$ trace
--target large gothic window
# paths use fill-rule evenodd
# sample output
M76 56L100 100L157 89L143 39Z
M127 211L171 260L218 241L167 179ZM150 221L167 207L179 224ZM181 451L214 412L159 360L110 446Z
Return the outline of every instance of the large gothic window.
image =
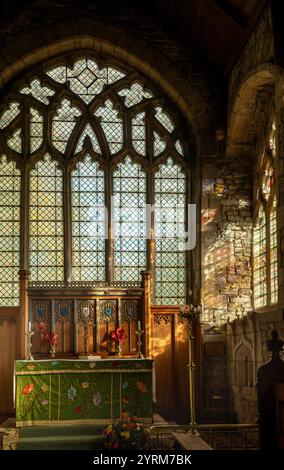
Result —
M189 163L188 146L183 138L182 121L176 109L154 84L134 71L103 58L84 57L74 55L73 59L61 57L41 66L35 73L31 72L12 86L0 110L1 153L9 159L2 158L0 168L0 191L4 194L1 205L1 251L6 253L0 267L0 301L2 305L15 305L18 301L18 270L23 266L30 269L32 282L43 282L91 281L101 283L139 283L141 270L152 270L156 288L151 302L159 304L176 304L185 303L188 291L187 258L184 248L185 227L189 190ZM22 248L20 259L20 196L29 213L27 220L22 220Z
M276 198L275 171L275 124L273 123L265 147L261 154L259 165L259 171L257 172L256 191L257 200L254 225L253 252L254 270L253 268L254 291L254 306L257 308L276 303L278 299L277 253L277 228L276 207L277 203Z

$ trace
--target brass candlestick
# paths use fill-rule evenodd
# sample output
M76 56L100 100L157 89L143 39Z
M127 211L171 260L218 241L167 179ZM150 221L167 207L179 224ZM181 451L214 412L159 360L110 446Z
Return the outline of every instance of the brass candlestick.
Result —
M189 383L189 396L190 418L190 426L196 426L196 415L195 392L195 373L194 350L193 322L199 321L202 313L202 305L195 306L191 304L180 307L181 316L187 320L189 329L188 332L189 349L188 354L188 367L189 375L188 373ZM191 432L195 433L194 428Z
M139 320L138 322L138 330L136 330L137 340L137 354L138 358L140 358L144 359L144 357L141 351L142 342L141 339L142 335L144 332L145 331L141 330L141 325Z
M35 332L33 331L28 331L26 334L26 335L28 338L28 342L27 347L28 345L28 351L27 355L25 359L27 360L34 361L34 358L31 352L32 344L31 339Z

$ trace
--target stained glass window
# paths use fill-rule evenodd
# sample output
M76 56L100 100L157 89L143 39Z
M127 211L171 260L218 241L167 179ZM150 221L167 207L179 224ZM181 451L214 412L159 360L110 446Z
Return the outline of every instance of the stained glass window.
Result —
M186 253L184 249L184 243L186 215L185 211L186 203L186 177L181 168L177 165L169 158L166 164L160 165L159 169L155 175L155 233L156 255L156 268L155 273L156 295L155 304L167 305L184 304L186 301Z
M276 143L275 139L276 133L275 121L273 121L270 129L267 134L267 143L260 156L256 194L256 198L261 200L261 204L254 228L254 245L253 250L254 272L254 304L255 308L277 303L278 299L277 245L277 221L276 200L275 169Z
M5 156L0 157L0 306L19 306L19 272L20 232L20 213L21 185L20 170L17 170L15 162L8 162Z
M57 162L51 160L50 156L46 155L43 160L39 161L30 172L30 262L31 279L45 281L64 280L64 254L63 215L63 189L62 172L58 167Z
M267 291L266 280L267 276L266 269L266 218L265 213L262 206L260 206L257 223L254 228L253 236L254 264L254 274L253 278L254 282L254 303L255 307L260 307L266 305L267 301Z
M80 281L90 280L95 281L101 281L105 280L105 213L104 172L100 170L97 162L92 161L91 157L87 156L84 161L79 162L76 168L72 173L72 241L73 263L73 279Z
M267 163L264 170L262 178L262 193L265 199L268 200L274 183L274 170L270 163L268 161Z
M141 278L140 271L146 268L146 175L142 170L140 165L133 163L128 156L123 163L118 164L118 168L114 171L113 176L114 214L114 235L115 239L114 246L114 279L118 281L139 281Z
M270 291L271 299L271 303L276 303L278 299L278 286L277 263L277 222L276 201L276 197L274 197L270 214L270 275L271 293Z

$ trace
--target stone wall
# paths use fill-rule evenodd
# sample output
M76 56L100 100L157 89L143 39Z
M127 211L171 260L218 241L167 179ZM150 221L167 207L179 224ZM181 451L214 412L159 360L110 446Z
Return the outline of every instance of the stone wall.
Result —
M226 346L228 413L227 420L253 424L257 419L256 375L258 367L269 360L266 343L275 327L278 331L280 338L284 339L284 320L283 316L284 294L283 290L284 270L284 228L284 192L283 188L284 154L283 70L273 64L275 55L274 50L272 17L268 6L252 33L231 74L229 95L230 99L228 119L229 126L227 134L226 151L219 143L219 154L224 156L211 161L207 160L203 166L202 250L203 268L203 300L207 332L205 336L205 347L209 342L220 341L220 329ZM253 311L251 302L252 286L252 261L251 257L252 243L253 189L254 182L257 178L258 167L268 128L268 123L274 111L276 116L277 141L276 150L276 181L278 206L277 211L279 300L277 305ZM218 378L220 384L225 381L221 371ZM211 334L215 331L216 338Z
M208 324L218 325L236 317L245 315L251 308L251 245L252 223L252 169L250 160L240 158L230 159L223 158L215 161L213 165L208 162L203 168L202 244L203 271L202 276L202 295L204 308L205 320Z

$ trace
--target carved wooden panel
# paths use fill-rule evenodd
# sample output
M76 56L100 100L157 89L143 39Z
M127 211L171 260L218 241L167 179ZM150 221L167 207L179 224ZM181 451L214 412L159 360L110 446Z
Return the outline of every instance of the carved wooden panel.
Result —
M17 322L18 308L13 308L5 307L0 309L0 385L0 413L13 413L13 379L14 361L17 356Z
M155 362L156 384L157 410L170 419L177 418L184 419L188 406L188 355L187 322L180 322L179 307L163 307L151 306L152 328L152 349Z

